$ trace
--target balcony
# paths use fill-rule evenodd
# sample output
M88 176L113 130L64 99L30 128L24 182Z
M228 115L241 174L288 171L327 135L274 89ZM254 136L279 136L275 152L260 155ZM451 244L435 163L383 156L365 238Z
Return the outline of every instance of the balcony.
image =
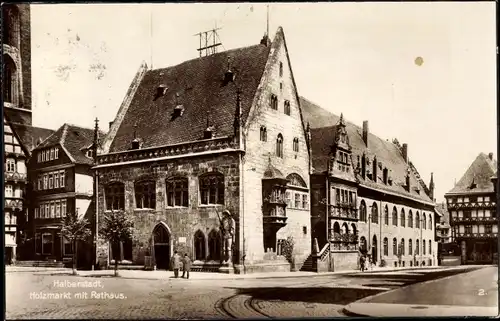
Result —
M484 217L475 216L471 216L469 217L454 217L452 220L452 224L463 223L478 223L482 222L491 223L496 223L498 219L494 216Z
M356 234L346 234L334 233L330 233L330 241L334 243L357 243L358 241L358 235Z
M27 178L27 174L26 173L10 172L5 172L4 174L4 178L5 182L12 182L16 183L20 182L22 183L26 183Z
M353 205L346 203L341 203L337 205L329 205L329 214L330 218L338 218L350 220L356 220L358 219L357 214L357 207L356 209Z
M459 238L484 238L488 239L493 238L497 238L498 236L498 232L482 233L468 233L464 232L466 233L456 233L456 237Z

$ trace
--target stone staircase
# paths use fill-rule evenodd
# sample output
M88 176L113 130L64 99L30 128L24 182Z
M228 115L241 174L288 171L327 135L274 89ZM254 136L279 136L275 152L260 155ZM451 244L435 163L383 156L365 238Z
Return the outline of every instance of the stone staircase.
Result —
M313 254L311 253L304 262L300 270L300 271L317 272L314 267L313 260Z

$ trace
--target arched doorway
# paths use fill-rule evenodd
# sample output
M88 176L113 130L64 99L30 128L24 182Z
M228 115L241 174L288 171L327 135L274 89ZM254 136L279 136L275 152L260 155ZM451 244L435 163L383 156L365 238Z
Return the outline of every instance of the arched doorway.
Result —
M372 244L372 261L373 263L377 263L378 250L377 245L377 239L376 235L373 235Z
M171 254L170 251L170 234L167 228L164 224L158 224L153 231L154 253L156 264L157 269L165 269L169 270L169 263Z
M366 240L364 236L363 235L360 239L360 251L364 254L368 253L367 252L367 244Z
M209 234L209 259L211 260L220 261L221 257L221 236L219 232L213 229L212 229L210 233Z
M202 260L202 261L206 259L206 243L204 234L200 231L199 230L195 233L194 238L194 256L195 260Z

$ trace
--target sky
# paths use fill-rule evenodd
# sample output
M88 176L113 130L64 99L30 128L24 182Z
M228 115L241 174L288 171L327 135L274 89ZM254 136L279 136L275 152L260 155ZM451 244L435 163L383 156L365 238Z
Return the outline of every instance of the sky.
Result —
M283 27L299 95L338 115L343 112L345 119L361 126L364 120L369 120L370 131L382 138L408 144L409 157L427 184L433 171L436 187L435 198L443 202L445 193L451 190L480 152L497 152L495 2L399 2L373 3L347 3L269 4L269 28L271 40L279 26ZM64 122L92 128L97 117L103 130L113 120L134 76L144 60L152 68L167 67L198 57L199 40L194 34L217 27L223 50L258 44L267 29L267 12L265 3L224 4L116 4L112 5L62 4L31 5L33 113L33 125L57 130Z

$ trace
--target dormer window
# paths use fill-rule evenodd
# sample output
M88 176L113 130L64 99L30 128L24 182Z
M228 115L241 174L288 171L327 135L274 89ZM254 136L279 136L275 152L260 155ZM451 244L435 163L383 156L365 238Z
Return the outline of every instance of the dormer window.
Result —
M86 151L86 157L91 158L93 158L93 151L94 150L90 149Z
M154 100L158 99L160 97L164 96L166 93L168 89L165 84L162 84L158 86L155 94Z
M174 109L173 116L175 117L179 117L183 115L185 109L183 105L177 105Z
M212 139L213 137L213 133L214 135L213 130L214 130L213 126L210 126L206 128L204 132L204 139Z
M136 137L132 142L132 148L130 149L136 150L134 149L139 149L140 147L140 142Z
M388 184L388 170L389 169L385 168L383 170L383 180L384 184Z

